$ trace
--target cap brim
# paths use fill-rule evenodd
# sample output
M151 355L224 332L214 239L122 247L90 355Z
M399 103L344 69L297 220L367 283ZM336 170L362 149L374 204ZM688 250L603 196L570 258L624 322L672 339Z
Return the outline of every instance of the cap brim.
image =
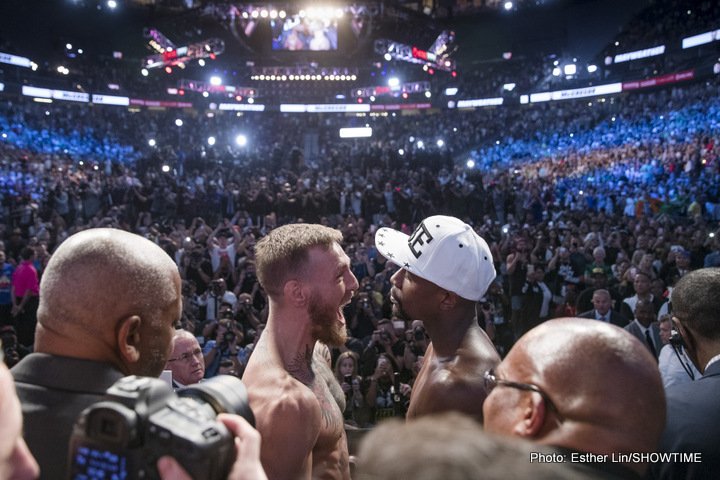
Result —
M401 267L405 268L414 264L416 260L408 244L409 236L401 232L385 227L378 229L375 235L375 242L377 250L386 258L393 263Z

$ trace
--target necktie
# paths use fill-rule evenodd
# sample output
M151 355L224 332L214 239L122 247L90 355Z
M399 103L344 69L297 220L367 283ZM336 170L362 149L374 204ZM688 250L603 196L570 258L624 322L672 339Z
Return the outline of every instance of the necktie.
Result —
M646 329L645 332L646 341L650 350L653 355L653 356L657 357L657 353L654 344L650 335L650 329Z
M608 321L606 315L601 315L599 319L599 320L603 322L607 322Z

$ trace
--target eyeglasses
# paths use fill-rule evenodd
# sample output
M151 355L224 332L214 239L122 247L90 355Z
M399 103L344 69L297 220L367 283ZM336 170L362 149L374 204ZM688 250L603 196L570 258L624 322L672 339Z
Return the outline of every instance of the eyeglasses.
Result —
M521 390L535 392L541 395L541 396L546 403L549 409L553 410L561 423L565 420L550 397L539 387L533 384L510 381L497 378L492 368L484 373L484 383L487 394L489 395L492 390L497 386L503 386Z
M186 363L190 362L192 358L202 358L202 350L199 348L195 348L192 352L188 352L183 354L178 357L168 359L168 362L181 361Z

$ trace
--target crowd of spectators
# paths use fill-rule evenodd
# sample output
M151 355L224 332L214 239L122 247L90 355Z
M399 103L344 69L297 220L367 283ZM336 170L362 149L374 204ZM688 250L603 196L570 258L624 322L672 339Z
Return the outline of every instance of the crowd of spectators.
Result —
M428 340L422 324L392 317L388 295L393 268L375 249L373 235L379 226L391 226L409 233L420 220L435 213L451 214L470 222L491 247L499 276L479 308L485 328L503 355L523 332L546 319L590 311L594 289L608 289L613 300L612 309L630 321L635 313L624 300L651 294L658 314L673 284L690 269L720 265L718 129L719 101L716 82L614 97L601 101L573 101L462 112L450 111L411 116L352 117L266 114L186 116L183 128L165 126L176 113L3 102L0 108L0 155L2 207L0 298L6 363L14 363L31 349L23 322L31 322L32 310L19 308L24 292L32 299L32 285L17 295L14 273L23 263L40 277L54 248L70 234L89 227L110 226L136 232L157 243L176 261L183 281L183 315L180 327L196 334L205 355L205 377L227 372L241 375L267 319L267 299L256 278L253 247L256 241L276 226L301 221L320 223L341 229L360 289L345 312L351 337L344 348L332 352L337 377L348 398L346 422L363 427L389 416L402 416ZM230 136L244 128L252 142L248 147L207 147L206 138L218 131ZM370 140L339 140L334 135L349 122L371 124L377 136ZM470 150L478 168L468 169L461 154ZM170 148L148 147L148 135ZM433 140L444 131L446 145L440 148Z

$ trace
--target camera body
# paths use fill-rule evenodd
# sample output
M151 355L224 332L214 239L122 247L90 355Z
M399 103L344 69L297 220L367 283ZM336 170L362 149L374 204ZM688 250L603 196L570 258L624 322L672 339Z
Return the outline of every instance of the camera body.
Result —
M229 344L233 343L236 337L235 333L232 331L228 331L224 334L223 339L223 344Z
M236 377L222 375L193 386L178 390L177 395L168 384L156 378L130 376L121 379L109 388L103 400L89 407L82 412L73 429L69 449L70 478L131 478L154 479L159 478L156 468L157 460L164 455L173 456L193 478L214 479L226 479L235 459L234 436L224 425L216 420L217 413L226 412L240 414L254 426L254 417L249 407L246 388Z

